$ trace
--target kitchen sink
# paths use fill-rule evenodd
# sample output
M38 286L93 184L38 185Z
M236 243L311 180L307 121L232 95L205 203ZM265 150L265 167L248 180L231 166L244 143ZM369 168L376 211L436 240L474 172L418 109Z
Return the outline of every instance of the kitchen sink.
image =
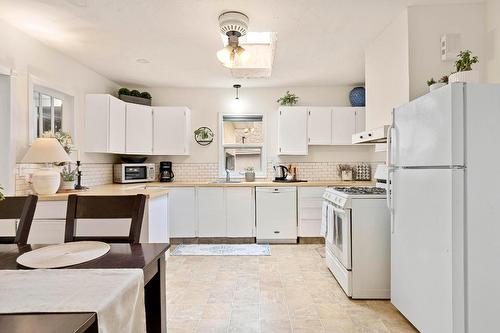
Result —
M211 182L211 183L218 184L232 184L241 183L241 180L230 180L228 181L224 179L219 179L221 180L216 180Z

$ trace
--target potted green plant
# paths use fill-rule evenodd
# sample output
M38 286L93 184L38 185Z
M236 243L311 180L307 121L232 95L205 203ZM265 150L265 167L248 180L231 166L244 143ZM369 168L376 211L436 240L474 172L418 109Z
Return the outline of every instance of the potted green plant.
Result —
M64 166L60 173L61 175L61 183L60 190L73 190L75 187L76 173L77 169L71 170L71 165L69 164L65 166Z
M253 167L246 167L245 170L245 181L247 182L251 182L255 181L255 168Z
M3 193L3 189L4 191L3 187L0 186L0 201L4 200L5 198L4 194Z
M278 103L282 106L292 106L296 105L299 99L299 97L289 91L287 91L285 95L277 100L277 104Z
M353 179L353 168L351 165L345 164L338 164L337 167L337 174L341 180L346 181L352 181Z
M464 82L475 83L479 82L479 73L477 70L473 70L472 67L475 64L479 62L478 58L477 56L473 56L471 50L464 50L459 53L456 61L455 62L455 72L449 76L449 83L458 82Z
M151 106L151 102L152 98L149 92L140 92L139 90L133 89L135 90L130 90L127 88L120 88L118 91L119 100L120 99L126 102L138 104Z
M447 76L443 76L437 83L434 79L435 78L432 78L426 82L429 87L429 91L432 91L442 87L446 85L448 77ZM441 81L446 77L446 82Z

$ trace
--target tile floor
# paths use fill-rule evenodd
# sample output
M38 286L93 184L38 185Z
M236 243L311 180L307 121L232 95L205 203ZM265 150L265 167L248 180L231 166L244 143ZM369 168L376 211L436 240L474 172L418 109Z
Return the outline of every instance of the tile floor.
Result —
M353 301L347 298L327 268L322 257L318 253L318 245L272 245L272 256L263 257L168 257L167 266L168 333L189 332L249 332L273 333L290 332L296 333L315 332L343 333L360 332L367 333L390 332L404 333L409 332L417 332L388 301Z

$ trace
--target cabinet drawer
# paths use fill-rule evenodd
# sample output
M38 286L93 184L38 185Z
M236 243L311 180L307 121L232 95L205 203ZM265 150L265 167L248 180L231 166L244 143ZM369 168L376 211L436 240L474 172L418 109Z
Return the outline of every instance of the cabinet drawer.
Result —
M35 212L34 219L50 220L53 219L66 219L67 201L65 200L63 201L38 201Z
M58 244L64 242L64 235L65 221L59 220L34 220L31 227L28 239L28 244Z

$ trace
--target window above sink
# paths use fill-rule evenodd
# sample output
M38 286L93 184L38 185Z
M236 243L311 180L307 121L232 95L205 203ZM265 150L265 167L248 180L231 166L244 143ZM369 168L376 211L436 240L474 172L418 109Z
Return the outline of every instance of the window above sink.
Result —
M246 168L254 168L257 177L266 177L265 138L265 132L264 115L260 114L220 114L219 128L221 133L220 137L219 158L219 177L226 177L226 170L229 170L232 178L242 178Z

